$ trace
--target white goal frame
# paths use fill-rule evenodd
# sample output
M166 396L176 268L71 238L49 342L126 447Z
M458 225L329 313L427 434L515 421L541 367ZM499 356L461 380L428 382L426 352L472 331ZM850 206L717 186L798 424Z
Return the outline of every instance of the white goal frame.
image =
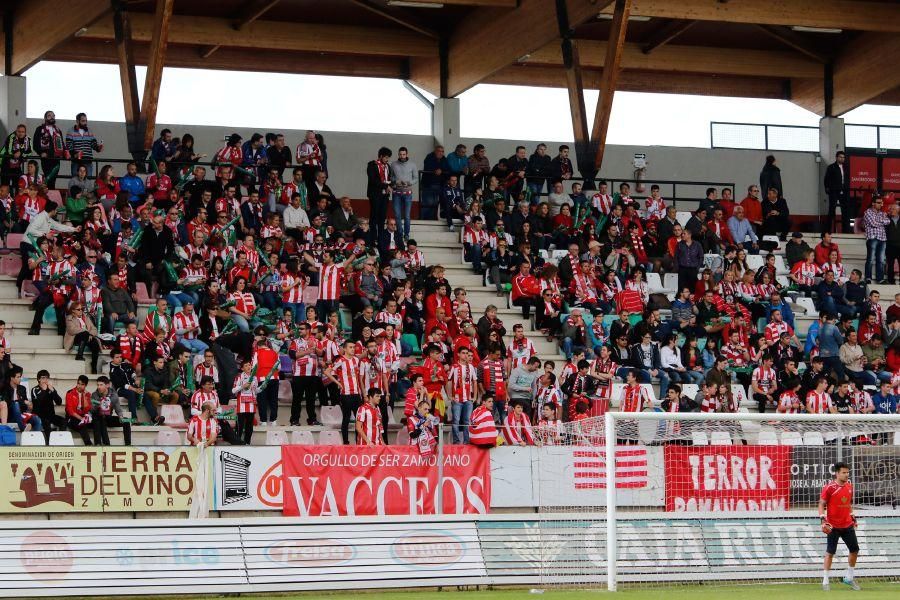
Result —
M606 412L605 417L605 454L608 464L615 464L617 441L617 421L665 421L754 422L759 424L778 422L809 423L847 423L856 420L863 424L896 424L896 431L900 433L900 415L867 415L751 413L726 414L718 413L672 413L649 411L645 412ZM606 493L607 589L615 592L617 588L617 558L618 554L617 533L618 519L616 477L615 468L607 468L606 473ZM723 511L722 515L729 516L740 514L730 511Z

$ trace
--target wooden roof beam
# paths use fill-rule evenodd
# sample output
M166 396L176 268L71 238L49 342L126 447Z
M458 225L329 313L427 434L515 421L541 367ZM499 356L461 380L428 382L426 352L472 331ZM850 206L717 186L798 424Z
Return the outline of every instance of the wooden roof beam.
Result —
M762 31L783 44L820 63L825 64L829 62L830 56L816 49L801 36L788 27L768 25L756 25Z
M653 32L644 43L642 48L643 54L649 54L658 48L670 42L693 26L698 21L694 20L672 20L662 25Z
M900 36L887 34L874 34L861 37L852 44L835 60L833 68L833 100L832 111L834 115L841 115L891 90L900 86L900 72L896 65L896 58L900 53Z
M9 75L19 75L40 60L55 47L74 36L79 31L111 12L111 3L100 0L29 0L17 3L12 11L12 57L5 56L5 61L9 63Z
M604 65L599 88L599 96L591 133L591 146L596 148L594 166L597 173L601 169L605 152L607 133L621 66L621 62L632 0L615 0L614 9L606 51Z
M441 36L437 31L420 22L415 16L399 10L377 4L371 0L349 0L353 4L413 31L421 34L436 40Z
M709 0L635 0L631 15L663 18L773 25L800 26L868 31L900 32L900 3L857 0L736 0L729 2ZM607 8L603 12L612 12Z
M720 48L712 47L669 44L659 48L651 54L645 54L642 45L637 43L627 43L623 45L622 67L628 69L756 76L766 77L771 76L790 78L813 78L822 76L822 65L794 52ZM603 68L607 53L606 41L578 40L582 67ZM564 63L558 43L550 43L529 55L523 62L530 64L547 64L558 65Z
M421 56L435 56L437 52L437 42L417 33L396 29L258 20L245 26L239 35L235 35L232 19L174 15L171 20L168 42L175 44L245 48L267 48L289 51L398 56L402 57ZM132 34L135 41L148 42L152 39L153 15L131 13ZM89 39L114 40L114 33L111 19L104 19L91 26L81 37Z
M147 68L141 105L140 119L138 125L139 131L143 132L144 150L150 150L154 139L157 111L163 71L166 59L170 26L174 4L174 0L156 0L156 10L154 15L153 36L150 49L150 58Z
M262 1L256 0L249 0L238 13L233 24L233 28L237 31L241 31L246 26L261 18L267 12L273 8L281 0L266 0ZM201 58L208 58L222 46L220 45L214 45L206 48L201 51Z
M416 0L420 4L451 5L483 7L515 8L519 0Z

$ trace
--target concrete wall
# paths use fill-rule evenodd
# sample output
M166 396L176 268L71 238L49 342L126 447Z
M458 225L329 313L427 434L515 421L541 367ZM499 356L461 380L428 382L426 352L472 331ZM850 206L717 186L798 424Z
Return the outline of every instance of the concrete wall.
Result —
M647 184L655 179L668 180L734 182L737 188L736 197L742 198L748 184L756 183L767 152L751 150L732 150L651 146L647 147L614 145L607 148L606 163L602 175L611 179L629 179L633 177L632 159L635 152L645 153L649 164L646 177ZM365 164L374 157L381 145L395 150L405 145L420 168L425 155L432 150L433 141L431 136L341 132L323 132L328 149L330 177L329 184L337 194L360 198L365 196ZM813 153L782 152L776 154L781 168L786 197L794 214L814 215L819 213L822 203L816 200L819 194L819 170ZM177 135L188 132L193 135L198 149L211 155L222 146L224 137L235 131L247 139L255 130L240 128L160 124L157 130L168 127ZM92 122L93 131L106 144L102 156L113 158L128 157L124 123L114 122ZM530 155L538 142L527 141L462 138L470 151L475 143L483 143L492 162L513 154L516 144L525 145ZM294 150L304 135L304 131L284 130L288 145ZM558 144L572 142L546 142L550 155L555 155ZM29 132L33 131L41 121L29 118ZM703 195L701 187L688 190L694 196ZM71 126L71 121L59 121L64 130ZM663 187L663 196L670 195L670 191Z

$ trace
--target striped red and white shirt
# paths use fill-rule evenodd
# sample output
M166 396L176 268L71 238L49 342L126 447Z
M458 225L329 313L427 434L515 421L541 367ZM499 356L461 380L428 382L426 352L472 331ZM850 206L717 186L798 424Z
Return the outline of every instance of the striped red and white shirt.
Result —
M728 344L721 348L721 355L726 358L731 365L737 367L743 367L746 363L745 350L744 346Z
M498 434L494 419L492 412L484 406L479 406L473 412L471 420L471 426L469 439L471 444L486 447L492 447L496 445Z
M332 265L323 265L320 272L320 279L318 293L318 300L335 300L339 299L345 276L344 268L340 265L330 264Z
M778 406L777 411L788 414L796 414L800 412L801 403L798 395L793 390L787 390L780 395L778 402Z
M535 347L530 339L524 337L521 339L514 339L507 347L507 357L511 362L511 369L527 364L528 360L532 357L537 355Z
M401 257L405 258L409 260L409 264L407 266L411 268L420 268L425 266L425 258L423 253L421 250L417 250L411 253L407 251L402 253L401 252Z
M621 412L640 412L653 405L647 391L641 385L633 385L635 386L626 385L623 389L620 405Z
M794 331L785 321L777 322L774 321L765 326L765 339L771 343L777 342L780 338L781 334L785 332L792 336L794 335Z
M194 381L197 382L201 381L204 376L208 376L213 378L214 382L219 383L219 375L217 367L215 363L211 365L206 365L203 361L194 367Z
M470 364L454 363L451 368L449 375L449 382L451 390L452 402L461 402L474 401L476 394L477 373L475 367Z
M192 417L189 423L188 430L188 434L202 441L207 441L216 439L219 433L219 426L217 420L213 417L204 420L198 415Z
M199 330L199 320L196 313L188 314L182 311L174 315L174 328L180 339L186 339L191 340L197 338ZM190 331L187 330L192 328L197 328Z
M481 246L488 245L490 240L488 233L482 229L478 230L470 227L467 227L464 232L463 237L463 242L472 246L477 245Z
M854 407L857 413L864 413L874 411L874 406L870 393L864 390L858 390L851 393L851 397L854 403Z
M366 439L373 445L383 445L383 426L379 409L368 402L364 402L357 410L356 419L357 424L361 425ZM366 446L366 442L362 436L357 436L357 444Z
M509 444L514 445L519 445L523 443L526 445L534 445L534 438L530 422L528 416L524 413L518 414L514 411L510 411L507 415L503 427L503 431L504 437Z
M564 431L564 427L562 421L554 419L549 420L545 419L540 419L537 426L537 434L538 438L544 446L559 444Z
M240 146L229 146L227 145L217 151L213 162L217 165L221 163L229 163L235 167L239 167L243 159L243 154ZM219 177L223 174L223 166L217 166L216 171L216 176Z
M751 379L756 382L758 388L767 394L774 392L777 386L777 375L774 369L767 369L759 365L752 373Z
M236 399L236 407L237 413L255 413L257 404L257 396L259 392L259 384L255 377L248 373L240 372L235 378L232 389L232 394L234 394ZM249 388L244 390L244 385L249 383Z
M819 393L815 391L811 391L807 393L806 403L808 412L812 414L828 414L832 405L832 401L829 394L826 392Z
M340 391L342 395L360 395L359 372L360 367L359 358L343 356L334 361L333 376L339 383Z
M256 302L252 293L246 292L233 292L228 295L228 299L235 302L235 308L240 311L246 314L252 314L256 309Z
M311 377L319 375L319 362L316 352L300 355L299 353L310 349L316 350L316 340L312 338L297 338L291 342L290 349L297 353L293 368L293 375L296 377Z
M821 275L821 268L814 263L808 263L804 261L799 261L791 267L791 274L795 276L798 284L801 285L812 286L814 283L814 277Z
M714 394L712 396L705 394L701 402L701 406L700 413L713 413L718 411L721 406L721 399L718 395Z
M592 196L591 201L592 207L598 210L603 215L607 215L611 212L613 204L613 197L608 194L603 194L597 193Z
M296 275L288 273L283 276L281 283L282 293L282 301L290 303L302 303L304 291L306 287L306 277L300 273Z
M597 358L592 366L593 372L607 374L615 376L618 366L616 363L610 360L604 362ZM607 400L611 399L612 384L613 380L605 380L597 379L598 383L596 393L598 397Z
M364 355L359 359L360 377L363 393L367 393L370 388L375 388L385 392L384 375L389 370L380 356L376 354L375 356Z
M212 404L215 413L219 412L220 406L218 395L216 391L206 392L201 389L194 392L190 399L191 411L191 415L199 415L202 409L203 404L208 402Z

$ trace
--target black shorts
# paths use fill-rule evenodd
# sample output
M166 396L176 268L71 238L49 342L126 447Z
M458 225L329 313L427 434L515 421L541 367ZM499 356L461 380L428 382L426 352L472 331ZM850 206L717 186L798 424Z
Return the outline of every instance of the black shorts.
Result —
M836 554L837 547L839 539L843 540L851 554L860 552L854 527L842 528L844 529L835 528L828 534L827 541L827 546L826 553L833 555Z

